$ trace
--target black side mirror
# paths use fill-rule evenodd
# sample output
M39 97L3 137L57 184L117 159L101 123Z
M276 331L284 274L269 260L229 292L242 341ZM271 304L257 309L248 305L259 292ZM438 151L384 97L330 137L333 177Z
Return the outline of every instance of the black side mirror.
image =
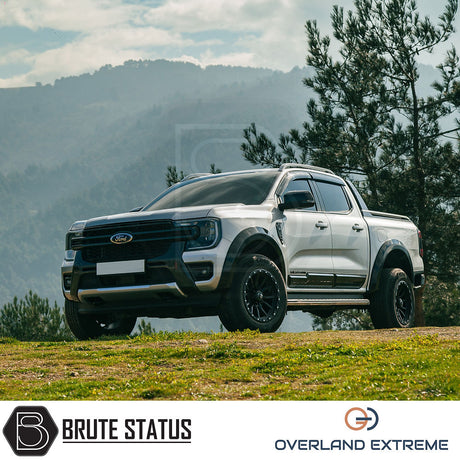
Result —
M294 209L309 208L315 206L315 199L310 191L292 191L284 194L284 202L279 204L279 209L282 211L286 209Z
M131 213L138 212L142 209L143 209L143 206L138 206L140 207L137 207L133 209L132 208L129 212Z

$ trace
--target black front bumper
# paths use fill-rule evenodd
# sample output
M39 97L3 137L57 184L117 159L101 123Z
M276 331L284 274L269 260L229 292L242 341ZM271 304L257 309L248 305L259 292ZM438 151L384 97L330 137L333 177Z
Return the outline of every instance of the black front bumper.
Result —
M202 297L196 286L194 268L186 265L181 258L185 247L185 242L177 241L170 245L169 250L160 256L145 260L145 273L137 273L97 276L96 271L96 263L90 263L84 260L80 251L76 251L73 263L64 263L62 267L62 283L64 294L67 299L84 304L93 311L95 307L115 309L155 306L163 304L180 303L180 299L187 300L196 297ZM212 276L212 267L209 275Z

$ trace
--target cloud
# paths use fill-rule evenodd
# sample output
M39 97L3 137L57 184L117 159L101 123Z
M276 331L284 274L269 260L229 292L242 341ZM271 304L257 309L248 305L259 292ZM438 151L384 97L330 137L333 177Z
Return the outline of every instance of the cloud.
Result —
M187 1L169 0L160 6L147 12L143 17L146 23L154 25L162 25L176 31L183 30L192 33L211 31L216 29L236 32L241 35L232 45L232 52L226 51L219 55L213 50L209 50L208 55L192 56L202 63L210 61L214 63L221 57L223 63L230 63L237 65L263 66L289 71L294 65L303 65L305 52L304 25L309 11L325 2L317 0L306 2L302 0L235 0L231 2L224 0L191 0Z
M0 78L1 67L13 63L26 63L30 70L23 74L0 80L0 86L32 85L37 81L48 83L59 77L94 71L105 64L118 65L129 59L182 59L202 65L218 64L268 67L287 71L295 66L304 64L306 49L304 24L307 19L317 19L322 34L330 34L330 13L335 0L146 0L80 0L73 2L62 0L4 0L0 9L0 26L24 27L35 32L46 27L56 32L73 31L73 40L40 52L30 50L24 45L13 51L9 45L0 60ZM420 0L425 7L436 11L435 18L443 7L429 5L427 0ZM346 9L352 8L353 0L337 1Z
M206 30L214 30L218 29L239 31L244 30L260 30L262 26L261 21L271 10L276 2L273 0L234 0L231 2L223 0L191 0L185 1L169 0L159 7L152 9L145 13L144 18L145 22L152 24L161 24L167 27L184 30L191 33ZM261 8L260 15L256 18L254 14L256 7ZM256 4L249 10L248 5L252 3Z
M75 41L68 43L61 47L48 50L39 54L33 55L25 50L21 50L16 53L12 52L3 58L3 63L0 59L0 65L22 58L26 59L32 66L32 70L20 78L15 77L8 80L3 80L3 85L14 86L18 83L33 84L38 81L45 82L50 82L63 75L75 75L93 71L105 64L119 65L130 59L140 59L145 58L144 50L154 46L164 46L169 45L183 46L193 44L192 40L183 40L179 35L150 27L140 29L123 27L112 29L105 29L83 37ZM114 46L115 43L122 43L124 46Z
M64 0L5 0L0 11L0 24L10 26L21 26L33 30L46 27L57 30L88 32L125 23L138 14L136 5L124 4L122 0L80 0L72 2Z
M178 55L204 66L212 64L260 66L286 70L304 63L304 21L309 11L323 6L324 0L232 0L165 0L159 5L146 2L126 3L122 0L81 0L74 2L59 0L8 0L0 11L0 24L38 30L45 27L57 31L77 31L77 36L72 42L26 57L33 67L27 74L0 81L1 86L14 86L19 81L25 84L33 84L37 81L48 83L59 77L93 71L106 64L118 65L129 59L153 59L157 58L176 59ZM213 34L217 31L229 32L234 38L215 39Z
M3 55L0 55L0 66L18 63L29 63L32 55L28 50L24 49L18 49L9 52Z

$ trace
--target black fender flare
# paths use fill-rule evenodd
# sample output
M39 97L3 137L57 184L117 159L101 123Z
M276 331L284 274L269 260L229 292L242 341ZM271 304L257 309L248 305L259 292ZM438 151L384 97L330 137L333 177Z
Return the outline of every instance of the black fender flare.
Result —
M233 277L233 266L236 261L244 252L248 246L259 243L261 246L267 244L274 250L281 265L280 270L284 279L285 279L285 263L283 254L277 242L269 235L267 230L261 227L250 227L240 232L235 238L229 247L223 267L218 289L227 289L230 287Z
M382 272L385 266L385 263L389 257L397 251L402 253L406 262L409 271L407 275L412 282L414 282L414 273L412 261L409 253L407 249L401 241L395 239L391 239L384 242L380 248L375 259L371 274L369 286L369 292L375 292L379 287Z

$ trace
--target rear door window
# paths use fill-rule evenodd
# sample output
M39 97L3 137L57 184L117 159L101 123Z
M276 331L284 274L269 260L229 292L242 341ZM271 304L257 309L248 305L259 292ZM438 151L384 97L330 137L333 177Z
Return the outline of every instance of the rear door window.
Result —
M345 212L350 211L351 207L342 185L331 183L326 182L316 181L316 185L320 192L324 205L326 212Z

